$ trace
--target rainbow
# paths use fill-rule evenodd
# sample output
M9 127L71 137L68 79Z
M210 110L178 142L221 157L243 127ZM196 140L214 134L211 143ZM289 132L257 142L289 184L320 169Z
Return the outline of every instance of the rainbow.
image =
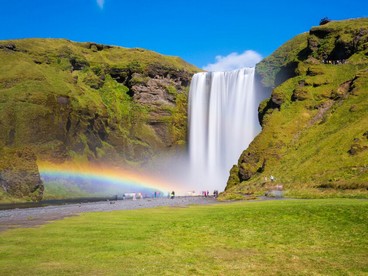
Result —
M146 175L140 172L136 172L115 167L109 167L97 165L85 164L59 164L40 162L38 164L41 178L64 179L72 178L77 179L81 179L95 182L102 185L107 184L114 184L122 187L133 186L138 188L160 191L166 193L179 187L173 183L169 183L166 181L153 176Z

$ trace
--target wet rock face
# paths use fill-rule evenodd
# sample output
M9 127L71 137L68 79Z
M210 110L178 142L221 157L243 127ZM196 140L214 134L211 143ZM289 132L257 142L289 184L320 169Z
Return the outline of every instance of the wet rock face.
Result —
M0 168L0 189L2 189L4 193L16 198L35 201L41 200L43 195L44 187L39 174L36 162L36 156L31 149L27 148L21 149L10 149L2 150L0 154L1 155Z

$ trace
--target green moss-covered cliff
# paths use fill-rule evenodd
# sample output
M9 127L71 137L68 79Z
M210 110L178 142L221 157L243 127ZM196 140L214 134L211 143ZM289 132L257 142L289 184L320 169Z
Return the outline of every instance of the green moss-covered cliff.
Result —
M272 92L270 98L261 103L259 110L259 116L262 127L262 131L242 154L237 165L232 168L223 198L240 197L246 194L262 194L278 185L282 188L287 195L312 197L319 196L368 196L368 18L343 21L332 21L327 24L313 28L307 33L302 34L289 41L257 65L256 72L264 87ZM269 182L271 174L277 181Z
M148 162L161 151L174 150L184 144L186 139L186 130L187 96L191 77L198 69L176 57L170 57L142 49L131 49L88 43L79 43L58 39L23 39L25 40L0 41L0 149L4 149L2 159L6 158L6 149L22 150L26 148L40 160L61 163L67 161L82 162L106 162L129 166L139 166Z
M40 176L36 162L36 156L29 148L17 149L6 149L2 148L0 151L0 200L4 201L8 201L16 198L22 200L28 200L37 201L42 199L44 188Z

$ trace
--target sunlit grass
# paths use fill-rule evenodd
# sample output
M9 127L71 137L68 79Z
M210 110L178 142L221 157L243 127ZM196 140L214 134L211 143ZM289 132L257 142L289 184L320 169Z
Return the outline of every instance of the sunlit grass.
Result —
M209 206L194 206L187 208L163 208L103 213L88 213L48 224L38 228L9 230L0 234L0 275L62 275L66 274L79 275L273 275L277 274L296 275L362 275L368 272L368 240L366 239L368 226L368 200L333 199L326 200L294 200L255 202L242 202Z

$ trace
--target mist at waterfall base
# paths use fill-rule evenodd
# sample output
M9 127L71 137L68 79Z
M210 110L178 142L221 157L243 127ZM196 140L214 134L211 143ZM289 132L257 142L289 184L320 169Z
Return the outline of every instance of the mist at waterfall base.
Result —
M258 105L266 96L256 89L254 68L244 68L238 70L223 72L204 72L195 74L192 79L190 87L188 107L188 150L186 154L178 154L173 158L169 158L164 161L161 159L164 169L158 171L160 175L164 175L173 183L178 183L181 191L194 191L198 194L208 190L212 194L214 190L223 191L226 186L230 170L235 163L236 165L241 154L248 146L261 129L258 119Z

